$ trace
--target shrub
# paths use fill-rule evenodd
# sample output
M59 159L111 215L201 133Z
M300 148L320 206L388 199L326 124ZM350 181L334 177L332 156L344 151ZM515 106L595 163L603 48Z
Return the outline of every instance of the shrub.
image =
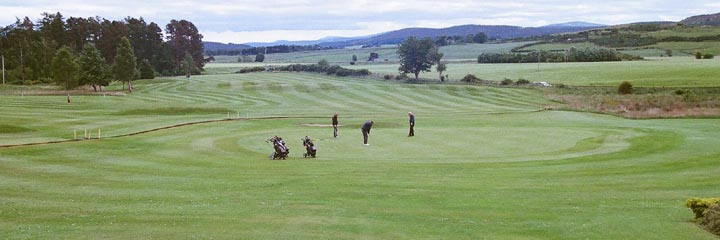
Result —
M695 57L697 59L702 59L702 53L700 52L696 52Z
M404 80L409 78L407 74L404 73L396 76L395 75L395 79L398 80Z
M618 93L621 94L632 94L632 89L633 87L631 83L626 81L625 81L621 83L618 88Z
M323 66L329 66L329 64L327 60L325 59L323 59L319 61L318 64L318 65Z
M679 89L673 92L677 95L682 95L686 94L686 91L681 89Z
M699 219L704 217L706 212L710 206L719 204L720 202L720 198L691 198L686 201L686 202L685 206L691 209L695 215L695 219Z
M703 225L706 230L714 234L719 235L720 235L720 204L715 204L711 206L710 206L705 213L705 215L701 221L701 225Z
M531 81L522 78L520 79L515 83L518 85L523 85L531 83L529 82Z
M510 85L514 83L513 80L506 78L505 79L501 81L501 85Z
M473 83L481 81L481 79L480 79L474 75L470 74L468 74L461 79L462 82Z
M251 67L243 68L236 72L236 73L241 74L245 73L258 72L264 71L267 70L263 67L259 66L257 67Z
M712 54L704 54L703 57L703 59L713 59L714 57L714 55Z
M393 78L393 75L384 75L384 79L387 80L389 80Z
M355 65L357 63L353 61L349 63L351 64L349 65Z

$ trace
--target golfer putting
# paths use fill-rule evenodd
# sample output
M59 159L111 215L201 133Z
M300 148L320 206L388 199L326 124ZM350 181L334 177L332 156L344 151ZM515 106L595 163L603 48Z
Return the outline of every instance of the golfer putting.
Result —
M368 141L370 131L374 122L370 120L369 120L362 125L361 130L363 135L364 141L365 142L363 142L365 146L369 146Z

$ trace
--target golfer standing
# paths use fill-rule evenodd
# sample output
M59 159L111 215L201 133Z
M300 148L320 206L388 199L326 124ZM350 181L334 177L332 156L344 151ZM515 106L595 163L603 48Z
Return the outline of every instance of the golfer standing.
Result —
M372 121L368 121L362 125L361 130L363 134L364 141L364 145L367 146L369 146L368 142L368 138L370 133L370 131L374 122Z
M412 112L408 112L409 120L409 133L408 137L410 137L414 136L414 130L415 120L415 116Z
M337 112L333 115L332 120L332 125L334 129L334 138L337 138L338 136L338 114Z

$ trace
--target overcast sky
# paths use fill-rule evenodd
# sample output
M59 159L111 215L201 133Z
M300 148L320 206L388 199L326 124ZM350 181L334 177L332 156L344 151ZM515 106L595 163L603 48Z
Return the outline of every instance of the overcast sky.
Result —
M529 27L571 21L582 21L604 24L616 24L646 21L679 21L688 16L720 12L720 1L716 0L635 0L547 0L525 1L491 0L458 0L454 1L422 0L415 1L401 0L359 0L347 1L313 0L286 1L270 0L205 0L201 1L179 0L156 0L152 1L132 0L22 0L16 1L0 0L0 25L4 26L14 23L16 17L28 16L33 20L39 19L42 12L60 12L65 16L85 17L98 16L119 21L127 16L140 17L163 26L173 19L184 19L193 22L204 36L205 41L231 42L236 43L282 40L313 40L328 36L362 36L409 27L429 27L436 28L467 24L512 25Z

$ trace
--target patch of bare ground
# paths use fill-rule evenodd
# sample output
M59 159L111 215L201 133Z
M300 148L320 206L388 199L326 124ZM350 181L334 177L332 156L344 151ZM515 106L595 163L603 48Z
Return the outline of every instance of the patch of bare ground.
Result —
M709 94L702 94L698 95L686 92L681 94L669 93L640 94L636 95L602 94L576 94L568 93L546 92L546 97L554 101L563 103L557 106L550 106L545 108L593 112L616 115L628 118L640 119L659 118L709 117L720 117L720 96Z

